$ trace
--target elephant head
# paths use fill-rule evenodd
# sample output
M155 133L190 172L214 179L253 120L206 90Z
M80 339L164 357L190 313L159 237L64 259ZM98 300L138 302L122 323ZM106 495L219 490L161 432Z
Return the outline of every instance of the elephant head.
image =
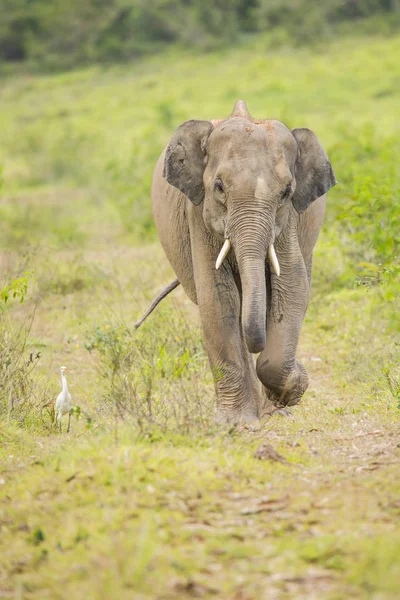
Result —
M271 265L271 277L279 277L280 268L273 244L284 228L291 209L301 213L315 200L327 192L336 182L332 167L324 150L314 133L308 129L295 129L291 131L281 122L274 120L255 121L251 118L243 101L238 101L232 114L226 119L215 121L190 120L184 123L177 129L166 150L163 175L170 184L185 194L194 205L202 205L204 223L209 231L222 247L215 268L220 267L232 247L237 262L243 294L242 327L249 352L258 353L264 348L266 339L266 300L265 263L268 255Z

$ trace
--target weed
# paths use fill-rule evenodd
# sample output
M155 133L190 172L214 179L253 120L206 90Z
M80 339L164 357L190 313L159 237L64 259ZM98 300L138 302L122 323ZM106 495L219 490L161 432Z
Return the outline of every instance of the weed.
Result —
M145 327L140 331L132 333L125 325L114 326L109 323L103 326L97 326L86 335L85 348L98 359L98 370L103 381L103 402L110 407L115 406L118 414L123 417L130 415L142 427L145 423L165 427L188 427L195 426L211 416L210 396L205 402L204 391L199 395L199 378L203 378L208 367L199 332L189 329L186 322L178 317L171 315L157 319L158 328ZM175 332L180 331L179 338Z
M8 420L12 419L27 427L47 427L49 423L43 411L48 403L47 389L41 384L37 375L37 370L41 357L41 352L32 345L30 338L35 312L20 325L13 323L6 306L1 312L0 327L0 417L7 416ZM15 278L3 288L0 297L6 305L8 297L19 298L20 303L24 300L28 290L28 280L32 273L26 273L23 277Z
M14 279L4 287L0 292L0 299L5 305L10 298L18 298L20 303L23 302L28 291L28 287L29 279L33 276L33 272L31 270L30 272L26 272L20 277Z
M395 342L395 346L397 350L395 356L397 360L388 364L383 370L384 379L386 386L385 386L388 393L391 398L396 404L397 409L400 409L400 344Z
M31 539L32 543L32 544L36 546L41 544L46 539L45 536L44 532L39 528L38 528L33 531Z

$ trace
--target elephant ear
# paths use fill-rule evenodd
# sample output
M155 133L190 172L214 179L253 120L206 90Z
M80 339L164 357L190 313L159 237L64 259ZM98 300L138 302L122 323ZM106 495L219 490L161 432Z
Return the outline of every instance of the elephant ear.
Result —
M184 123L178 128L167 147L165 158L163 175L170 184L185 194L191 201L194 205L198 205L203 201L204 195L203 173L205 168L204 161L205 154L204 152L205 142L213 129L213 124L209 121L190 120Z
M317 137L311 130L304 128L292 129L292 133L296 140L298 147L298 155L295 168L296 184L296 189L292 199L293 204L298 213L304 212L312 202L324 194L337 183L331 164L324 149L320 143Z

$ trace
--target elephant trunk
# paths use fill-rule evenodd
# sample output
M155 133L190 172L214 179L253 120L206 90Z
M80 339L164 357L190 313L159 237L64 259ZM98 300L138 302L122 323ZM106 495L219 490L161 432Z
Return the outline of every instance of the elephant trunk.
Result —
M266 286L265 263L267 256L271 254L271 246L274 241L274 212L265 210L255 216L254 212L240 215L235 224L231 222L230 231L240 274L242 293L242 329L248 349L251 353L260 353L266 345ZM275 252L272 245L273 253L276 259Z
M258 353L262 351L266 343L266 295L265 264L266 250L257 257L237 257L242 287L242 326L245 339L248 350L252 353Z

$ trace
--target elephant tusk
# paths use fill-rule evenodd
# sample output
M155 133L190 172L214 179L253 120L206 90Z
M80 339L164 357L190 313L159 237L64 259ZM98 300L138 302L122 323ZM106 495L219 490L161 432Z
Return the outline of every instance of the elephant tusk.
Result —
M271 263L272 268L278 277L280 276L280 267L277 256L275 250L274 245L270 244L268 251L268 256Z
M231 247L231 243L229 239L226 239L217 258L215 267L218 270L222 264L226 257Z

